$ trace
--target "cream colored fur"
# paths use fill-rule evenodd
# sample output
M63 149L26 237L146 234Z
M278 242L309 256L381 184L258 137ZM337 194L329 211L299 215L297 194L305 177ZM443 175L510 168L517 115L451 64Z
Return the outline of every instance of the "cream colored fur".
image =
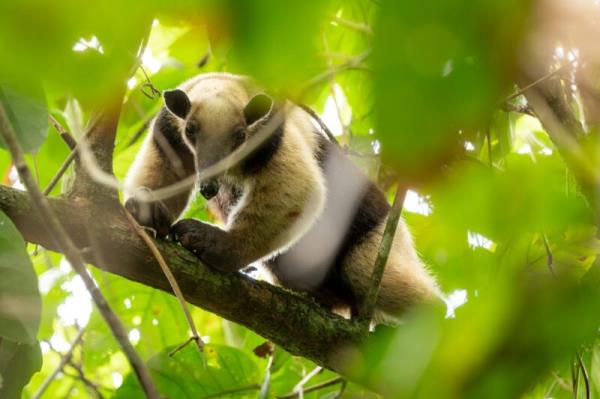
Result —
M327 194L326 182L314 154L317 150L317 139L309 116L297 107L282 107L289 110L285 115L285 130L280 147L266 167L257 175L246 176L235 168L228 172L227 179L244 187L245 191L242 198L230 214L225 228L234 240L240 240L247 249L248 263L261 259L267 259L291 246L306 233L319 217L324 207ZM406 225L402 220L396 232L381 286L374 322L385 320L390 315L397 316L414 304L434 300L440 297L438 287L418 256ZM191 113L214 132L222 131L240 120L244 106L257 91L246 78L220 73L213 73L198 76L183 83L180 88L187 93L192 103ZM361 296L366 293L385 223L369 233L368 237L350 251L344 271L354 290ZM169 167L156 157L153 141L147 138L127 178L129 183L152 188L162 187L176 181L178 177L164 169ZM188 194L175 201L171 208L177 215L183 210Z

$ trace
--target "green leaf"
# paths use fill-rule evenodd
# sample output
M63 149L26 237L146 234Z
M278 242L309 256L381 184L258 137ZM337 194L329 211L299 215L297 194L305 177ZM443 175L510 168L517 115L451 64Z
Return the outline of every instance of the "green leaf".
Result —
M12 222L4 213L0 212L0 304L0 336L16 342L31 344L35 342L39 326L41 310L41 301L38 289L37 277L34 271L33 266L25 248L25 242Z
M382 141L383 154L400 170L412 178L423 178L453 157L460 148L458 142L461 131L481 129L487 123L489 116L509 84L517 57L514 45L523 29L528 2L509 0L496 0L485 2L461 1L443 2L427 0L418 2L391 1L382 3L375 40L374 57L376 72L374 76L377 99L378 133ZM510 13L503 12L510 8Z
M326 12L326 2L313 0L307 1L284 2L269 0L260 0L251 2L229 2L229 11L233 22L232 27L235 45L232 51L233 58L254 76L273 86L284 83L301 82L316 74L325 63L317 56L316 45L320 40L319 31L323 16ZM221 27L216 25L212 30L217 30ZM211 44L215 42L213 37Z
M291 355L286 351L280 347L276 346L273 356L273 362L271 368L271 373L275 373L285 366L287 362L291 359Z
M6 112L22 148L26 152L35 152L46 138L48 131L48 113L44 91L41 84L33 84L26 88L22 86L18 86L4 82L0 82L0 103ZM0 146L5 147L4 143L0 140Z
M600 346L596 345L593 351L592 355L591 364L590 377L593 389L595 394L600 395Z
M203 366L203 360L195 345L191 344L171 357L167 354L174 348L170 347L148 361L148 366L155 382L161 394L171 399L188 398L199 398L209 395L223 393L223 397L234 398L254 397L259 388L260 380L260 374L251 358L243 352L231 347L216 345L209 345L205 346L206 367ZM134 375L130 374L125 380L122 386L118 389L114 398L132 399L145 397L142 392Z
M4 399L16 399L21 398L21 391L36 371L40 370L42 363L42 357L40 348L37 341L30 345L17 343L12 341L0 338L0 397Z

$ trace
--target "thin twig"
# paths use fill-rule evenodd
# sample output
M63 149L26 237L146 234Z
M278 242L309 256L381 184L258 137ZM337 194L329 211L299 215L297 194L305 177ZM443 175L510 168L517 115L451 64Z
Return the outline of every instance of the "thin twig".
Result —
M339 147L339 144L335 136L327 126L324 122L314 110L308 106L304 104L299 104L297 105L301 108L317 122L322 130L327 136L331 142L337 144Z
M137 142L137 141L145 132L156 115L157 112L152 111L148 113L148 114L145 118L140 126L135 132L128 140L126 144L125 143L125 148L128 148Z
M90 294L96 306L109 326L124 352L137 376L143 389L148 397L152 399L159 399L158 394L151 379L148 369L129 341L126 331L120 320L110 307L86 268L81 254L52 209L47 199L38 188L24 159L23 152L17 139L16 134L3 106L0 103L0 134L9 150L21 181L25 186L34 206L38 211L48 231L52 233L56 244L60 248L75 271L79 275Z
M500 107L503 111L508 112L514 112L524 114L531 116L536 117L536 116L529 104L515 104L511 102L504 102Z
M170 268L167 264L164 258L146 231L140 226L129 212L124 207L123 209L128 220L136 232L145 243L160 266L172 289L180 304L191 331L193 335L188 340L181 345L176 350L169 354L171 356L180 350L192 340L196 343L199 351L202 352L204 344L198 333L183 294Z
M161 97L161 91L157 89L156 88L153 84L145 70L142 63L139 64L139 69L141 70L145 77L146 81L145 83L141 85L140 90L145 96L152 100L156 99ZM146 87L147 88L151 91L149 93L145 91Z
M202 353L203 349L203 342L199 336L198 337L190 336L185 341L181 343L168 353L168 357L172 357L177 353L183 349L192 341L200 341L200 344L197 344L202 347L200 350Z
M551 398L552 396L552 394L558 383L556 379L557 378L555 378L550 385L544 394L543 398Z
M588 372L583 361L579 352L578 351L576 355L577 357L577 362L578 360L580 370L581 370L584 381L586 395L585 396L586 399L590 399L591 397L590 380Z
M353 157L364 158L380 158L379 154L375 153L369 153L353 150L354 149L347 147L349 146L344 146L343 149L345 154Z
M312 392L341 383L345 388L345 381L342 377L337 377L306 388L303 391L303 393L308 393ZM299 397L299 392L293 392L283 396L279 396L278 399L290 399Z
M366 24L345 19L337 16L332 16L332 21L340 25L361 33L368 34L366 35L372 36L373 32L370 26Z
M343 393L344 393L347 386L347 380L345 379L343 379L339 390L334 399L338 399L342 397Z
M548 268L554 277L556 274L553 265L553 254L550 248L549 243L547 237L545 233L542 233L542 238L544 246L546 253L547 264Z
M525 86L519 90L515 93L502 100L499 105L506 103L518 97L523 94L530 89L551 78L565 70L565 69L578 61L576 57L575 59L571 60L567 63L543 76L531 83Z
M394 202L388 216L375 263L371 276L369 289L361 308L359 318L359 322L364 332L368 333L371 320L374 312L382 278L398 224L399 222L407 189L403 184L398 184L395 196Z
M271 369L273 365L274 358L274 354L270 354L265 373L265 376L261 385L261 387L259 395L259 399L267 399L269 391L271 378Z
M48 185L44 190L43 193L45 196L49 194L60 180L66 171L73 161L77 156L77 143L70 133L53 117L49 114L49 120L53 125L64 141L71 150L71 152L65 160L59 169L53 177Z
M296 395L301 399L303 399L304 389L304 385L311 379L316 375L323 371L323 369L321 366L317 366L310 372L300 380L292 390L292 392Z
M65 160L42 193L46 196L49 194L60 180L66 171L73 161L77 156L77 150L73 149L69 155Z
M81 328L72 343L68 350L65 354L61 355L61 359L58 365L54 370L43 382L37 390L32 397L32 399L39 399L43 394L52 382L69 362L71 360L74 350L81 341L85 330Z
M556 382L560 387L561 388L566 391L572 391L572 388L567 381L563 378L555 371L553 371L552 374Z
M74 150L76 146L76 142L72 135L51 115L49 115L48 118L49 121L54 127L61 137L69 147L72 150Z
M577 399L578 395L579 375L580 368L578 363L572 360L571 365L571 369L572 381L571 379L573 398Z
M72 361L72 358L67 364L75 370L77 374L75 375L68 374L63 371L63 374L68 375L72 378L79 380L93 392L97 398L102 399L104 398L100 391L100 386L86 377L81 366Z
M306 93L315 86L325 81L329 80L338 73L347 70L361 70L370 71L370 69L364 66L363 63L370 55L372 50L368 49L362 53L350 58L348 61L342 64L334 66L323 72L318 74L306 82L303 86L303 88L300 92L299 98L303 98Z
M247 391L256 390L260 388L260 385L256 384L252 384L247 386L236 388L224 390L220 392L203 396L202 395L201 399L208 399L221 397L228 396L231 394L236 393Z

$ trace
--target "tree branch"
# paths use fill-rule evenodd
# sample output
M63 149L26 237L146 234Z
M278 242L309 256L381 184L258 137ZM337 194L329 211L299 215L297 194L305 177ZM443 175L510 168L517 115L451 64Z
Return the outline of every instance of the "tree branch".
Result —
M338 377L325 381L303 389L303 393L305 394L329 387L333 385L340 384L344 382L343 378ZM301 395L297 392L293 392L282 396L278 397L278 399L291 399L299 397Z
M183 344L179 346L176 350L179 350L193 340L196 344L197 348L201 353L203 351L204 343L198 333L194 322L182 292L168 265L160 252L154 243L154 242L146 232L137 222L129 212L125 208L124 212L131 225L139 236L146 244L152 253L172 288L174 294L178 300L190 328L192 336ZM177 351L173 351L171 355L175 353Z
M85 267L81 253L72 240L61 222L38 187L24 159L23 153L12 126L2 105L0 105L0 135L8 148L20 178L27 189L31 200L32 208L39 212L41 223L40 229L50 234L53 245L61 249L72 267L82 280L101 314L113 333L130 363L146 395L151 399L158 398L158 393L152 382L148 369L129 341L124 327L117 316L112 310Z
M88 128L85 136L79 145L84 147L88 154L92 154L95 158L97 164L102 171L113 176L113 166L112 168L114 145L118 122L121 110L122 93L117 93L112 104L105 105L102 110L97 112L93 117ZM80 157L75 164L75 180L71 191L69 195L75 197L85 197L108 198L117 200L118 196L117 190L111 187L100 184L90 174Z
M52 382L70 361L72 357L74 349L78 346L83 336L85 329L81 328L72 343L67 352L63 355L61 355L61 359L58 365L54 370L44 381L32 397L32 399L39 399L50 385Z
M355 324L317 305L312 298L250 278L240 273L224 273L206 267L192 253L173 243L163 240L156 240L156 245L169 265L188 302L249 328L295 355L303 356L318 364L341 373L347 371L347 357L361 354L358 345L362 337ZM171 288L162 271L146 245L129 224L120 206L108 208L85 198L54 198L48 200L53 210L79 248L90 246L89 235L100 238L95 252L85 254L87 261L104 270L172 294ZM46 232L39 214L25 192L5 186L0 185L0 208L12 219L27 241L39 244L51 250L60 251L52 235ZM102 256L93 257L98 251Z

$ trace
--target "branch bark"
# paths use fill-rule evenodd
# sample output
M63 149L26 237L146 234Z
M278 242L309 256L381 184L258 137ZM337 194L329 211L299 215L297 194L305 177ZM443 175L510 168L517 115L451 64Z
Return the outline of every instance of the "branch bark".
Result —
M349 356L360 356L359 344L361 335L357 325L318 306L311 298L262 282L256 281L240 273L224 273L206 267L191 253L176 244L163 240L156 240L156 245L168 263L188 302L249 328L295 355L303 356L318 364L343 374ZM101 269L171 294L172 290L155 258L130 225L120 206L108 208L86 198L56 198L48 199L53 210L79 248L90 246L90 236L95 239L94 251L102 254L94 260L93 253L86 253L86 260ZM41 219L27 193L0 184L0 208L12 219L27 241L39 244L51 250L60 251L51 235L46 232Z

